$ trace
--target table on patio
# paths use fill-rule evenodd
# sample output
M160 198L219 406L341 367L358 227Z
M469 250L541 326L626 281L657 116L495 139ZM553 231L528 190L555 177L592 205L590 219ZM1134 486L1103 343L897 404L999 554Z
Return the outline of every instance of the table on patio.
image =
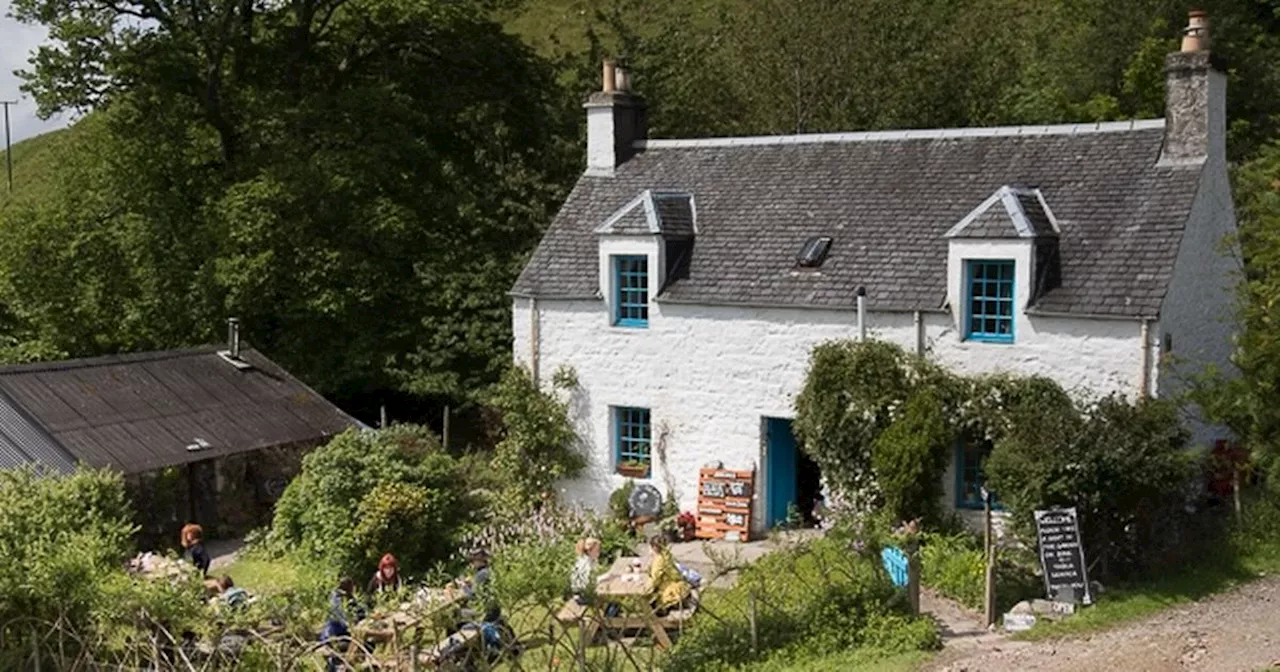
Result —
M669 649L672 643L667 633L664 620L655 615L649 602L650 586L648 575L639 558L625 557L618 559L605 574L600 577L597 584L596 593L602 602L617 602L625 613L614 616L603 616L599 622L608 628L621 630L634 629L647 630L661 647ZM639 615L627 615L628 611ZM592 633L588 630L587 641Z

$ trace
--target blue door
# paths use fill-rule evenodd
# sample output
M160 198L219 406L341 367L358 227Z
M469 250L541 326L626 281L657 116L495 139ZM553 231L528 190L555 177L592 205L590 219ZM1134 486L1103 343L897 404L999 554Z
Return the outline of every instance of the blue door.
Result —
M795 503L797 498L797 448L790 419L765 418L766 439L765 444L765 524L768 529L786 521L789 506Z

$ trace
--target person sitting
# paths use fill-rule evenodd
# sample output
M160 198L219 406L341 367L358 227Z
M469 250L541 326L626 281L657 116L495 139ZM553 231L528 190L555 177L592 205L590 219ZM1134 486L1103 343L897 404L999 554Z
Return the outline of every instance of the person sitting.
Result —
M225 607L229 609L237 609L251 602L252 598L246 590L235 585L231 576L224 575L214 580L214 587L216 591L215 605L219 607Z
M335 672L341 668L341 660L338 654L346 652L349 647L351 632L351 625L363 619L363 610L355 596L355 582L349 577L343 577L330 596L328 618L321 632L320 640L338 653L328 655L326 662L327 672Z
M398 560L393 554L388 553L381 557L377 570L369 582L367 592L372 598L384 591L397 591L403 588L403 582L399 572Z
M691 594L691 587L681 574L664 538L658 534L649 538L649 546L653 553L653 559L649 568L649 592L651 603L657 615L664 616L670 611L681 607Z
M592 581L598 566L598 562L601 549L601 542L594 538L587 538L577 541L576 548L577 558L570 577L570 594L580 604L584 605L588 604L587 596L593 589Z
M211 560L203 545L203 532L201 526L194 524L186 524L180 532L180 543L184 551L184 558L199 570L202 578L207 576Z
M499 621L501 617L500 607L494 597L491 582L491 570L489 564L490 559L487 551L483 549L476 549L469 554L469 559L473 572L472 577L468 580L462 580L461 585L467 606L463 610L463 616L475 621L474 616L482 614L484 622L495 623ZM473 606L479 606L483 611L477 612Z

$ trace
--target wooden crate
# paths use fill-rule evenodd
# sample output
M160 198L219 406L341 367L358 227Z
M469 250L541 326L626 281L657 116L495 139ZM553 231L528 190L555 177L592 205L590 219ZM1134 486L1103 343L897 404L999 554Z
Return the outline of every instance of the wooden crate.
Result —
M751 511L754 492L754 470L711 469L703 468L700 473L697 507L695 514L697 522L695 536L700 539L714 539L735 538L740 541L748 541L751 523Z

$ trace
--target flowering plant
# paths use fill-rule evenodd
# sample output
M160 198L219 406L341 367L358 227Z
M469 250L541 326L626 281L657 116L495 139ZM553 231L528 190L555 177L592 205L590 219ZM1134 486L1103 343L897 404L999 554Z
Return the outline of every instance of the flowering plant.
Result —
M676 519L676 523L683 541L689 541L694 538L696 530L696 519L692 512L687 511L679 514Z

